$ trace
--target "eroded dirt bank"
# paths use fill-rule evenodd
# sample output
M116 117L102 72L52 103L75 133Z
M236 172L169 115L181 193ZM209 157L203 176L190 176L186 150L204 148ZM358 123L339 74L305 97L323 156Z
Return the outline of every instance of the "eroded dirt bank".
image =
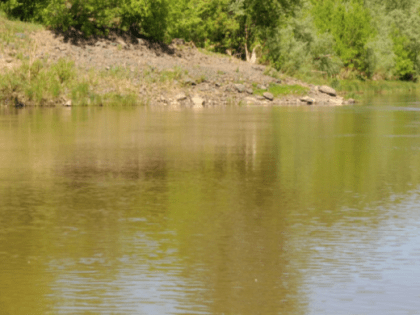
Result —
M129 83L134 86L138 99L152 106L161 106L170 108L211 106L232 104L265 105L340 105L352 103L352 100L346 101L331 88L311 85L292 78L282 76L262 65L248 63L231 56L211 53L197 49L193 43L186 43L180 39L175 40L169 46L138 38L113 35L106 38L83 40L76 34L67 37L46 30L23 36L29 36L33 45L31 52L32 58L38 58L52 63L62 58L73 60L77 68L82 71L94 71L111 72L116 69L127 71ZM18 48L11 45L8 57L0 59L0 69L18 67L23 62L16 57ZM114 82L95 86L95 93L104 94L119 90L119 82ZM293 94L269 93L270 86L275 86ZM71 97L60 97L62 105L72 105ZM23 96L22 102L26 103Z

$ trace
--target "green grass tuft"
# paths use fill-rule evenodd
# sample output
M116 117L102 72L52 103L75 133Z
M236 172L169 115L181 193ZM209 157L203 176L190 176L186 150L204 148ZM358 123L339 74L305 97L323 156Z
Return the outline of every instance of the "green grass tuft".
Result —
M268 89L268 92L270 92L275 97L290 95L305 95L309 90L309 88L304 87L300 85L285 85L271 84ZM256 84L253 84L254 88L254 93L257 95L263 95L264 92L267 92L266 90L258 89Z

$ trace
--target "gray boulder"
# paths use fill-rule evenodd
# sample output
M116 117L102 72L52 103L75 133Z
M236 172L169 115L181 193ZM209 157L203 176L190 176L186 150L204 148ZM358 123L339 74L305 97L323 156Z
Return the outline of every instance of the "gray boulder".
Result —
M263 93L263 97L271 101L275 100L274 99L274 95L268 92L264 92L266 93Z
M319 89L320 92L327 94L331 96L336 96L337 94L335 90L335 89L332 88L328 86L324 85L322 86L320 86Z
M245 91L246 87L242 84L235 84L234 87L239 93L243 93Z
M315 101L316 100L308 96L303 96L305 97L301 97L300 100L301 101L305 102L309 105L315 104L314 103Z

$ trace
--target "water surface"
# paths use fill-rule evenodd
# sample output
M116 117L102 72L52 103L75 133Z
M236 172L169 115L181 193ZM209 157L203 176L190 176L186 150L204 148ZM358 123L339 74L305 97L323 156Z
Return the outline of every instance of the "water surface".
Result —
M420 302L420 106L414 96L370 100L366 104L348 107L257 107L170 111L160 111L141 108L68 108L24 109L0 108L0 314L294 314L305 315L338 314L418 314Z

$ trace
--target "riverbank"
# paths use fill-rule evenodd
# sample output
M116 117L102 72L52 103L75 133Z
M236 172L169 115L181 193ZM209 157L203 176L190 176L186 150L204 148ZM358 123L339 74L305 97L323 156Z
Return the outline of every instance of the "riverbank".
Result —
M353 99L347 99L338 95L334 89L324 85L310 84L298 79L286 76L267 66L248 63L231 56L211 53L197 48L192 42L187 43L180 39L173 40L170 46L140 38L131 37L126 34L111 34L106 38L91 38L87 40L75 31L65 34L55 33L39 25L7 20L3 14L0 18L0 89L1 93L0 102L9 106L139 105L158 106L170 108L211 106L220 105L340 105L354 103Z

